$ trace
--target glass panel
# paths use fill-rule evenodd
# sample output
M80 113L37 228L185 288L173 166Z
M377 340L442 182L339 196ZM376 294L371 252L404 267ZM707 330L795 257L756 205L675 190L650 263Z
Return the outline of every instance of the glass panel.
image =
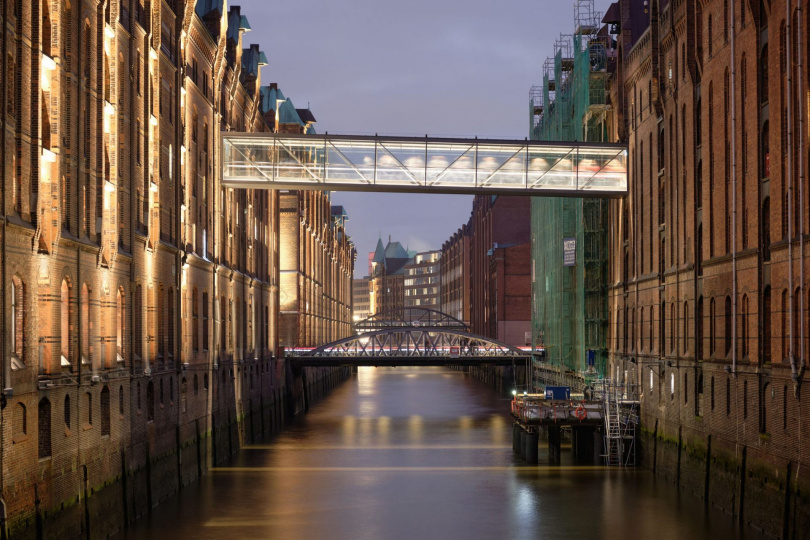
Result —
M425 167L426 147L424 143L404 142L386 142L378 143L377 176L377 184L394 183L398 185L425 185Z
M428 147L427 186L436 186L475 187L475 147L471 145L436 144Z

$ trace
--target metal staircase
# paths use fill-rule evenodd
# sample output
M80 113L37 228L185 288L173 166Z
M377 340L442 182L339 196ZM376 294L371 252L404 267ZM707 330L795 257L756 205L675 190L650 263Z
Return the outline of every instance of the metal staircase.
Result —
M636 464L636 431L638 423L638 414L637 410L639 402L635 385L612 383L610 379L601 379L596 382L596 393L603 402L605 411L604 418L605 423L604 432L605 453L603 455L606 466L630 466Z

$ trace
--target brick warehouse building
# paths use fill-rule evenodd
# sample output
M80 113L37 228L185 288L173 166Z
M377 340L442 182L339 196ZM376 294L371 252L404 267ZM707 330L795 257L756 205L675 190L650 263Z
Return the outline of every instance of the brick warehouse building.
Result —
M806 1L660 1L622 0L612 5L603 20L613 26L618 48L617 67L609 82L614 115L613 138L629 143L630 195L610 203L609 354L613 377L641 384L644 459L649 466L675 483L772 535L805 530L809 522L807 494L810 480L803 465L810 457L806 363L810 330L810 251L805 251L810 229L807 114L810 10Z
M278 192L223 189L219 184L221 130L270 131L278 128L261 102L261 67L267 61L257 46L244 47L242 37L251 27L237 6L226 11L224 0L172 1L113 0L107 4L78 0L13 0L0 3L2 116L0 266L2 274L2 429L0 435L0 512L10 533L32 531L36 522L70 536L102 535L139 515L248 441L282 421L284 378L274 354L279 343L280 234ZM313 218L312 227L331 228L312 247L328 267L351 276L354 249L328 211ZM333 281L324 281L322 294L350 307L350 287L330 291ZM335 374L323 372L307 379L333 379ZM332 335L344 328L333 324Z

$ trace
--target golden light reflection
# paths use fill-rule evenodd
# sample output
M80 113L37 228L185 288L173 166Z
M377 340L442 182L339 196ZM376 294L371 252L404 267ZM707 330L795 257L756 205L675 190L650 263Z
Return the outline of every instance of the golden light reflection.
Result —
M357 374L358 394L361 396L369 396L374 395L376 386L376 368L372 367L359 367Z
M349 415L343 418L342 429L342 438L345 444L354 444L356 437L357 421L354 416Z

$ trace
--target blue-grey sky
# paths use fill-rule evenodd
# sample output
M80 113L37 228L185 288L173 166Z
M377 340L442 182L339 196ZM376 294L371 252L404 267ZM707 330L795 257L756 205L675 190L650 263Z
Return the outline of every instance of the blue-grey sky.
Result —
M529 87L542 82L542 63L553 51L554 42L561 32L574 33L574 2L551 0L291 0L234 0L228 5L241 5L253 29L244 36L244 45L259 43L270 63L261 71L264 85L274 81L299 109L311 105L318 133L454 136L522 139L529 134ZM366 272L368 251L372 251L380 234L386 242L389 235L416 250L436 249L469 218L472 196L351 193L333 193L333 203L345 205L349 215L348 230L358 248L357 278ZM596 9L603 12L609 6L609 0L596 0Z

